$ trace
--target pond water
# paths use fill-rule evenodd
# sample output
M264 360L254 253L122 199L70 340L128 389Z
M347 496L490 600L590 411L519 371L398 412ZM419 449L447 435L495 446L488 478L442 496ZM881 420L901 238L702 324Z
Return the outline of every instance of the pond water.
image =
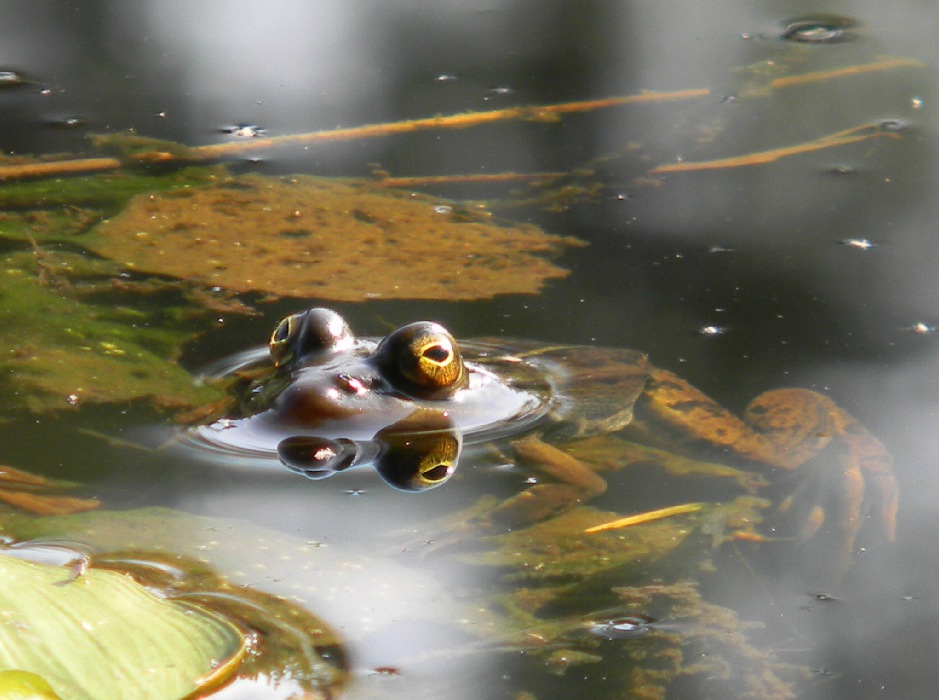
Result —
M280 317L312 305L331 305L364 335L380 335L412 319L436 319L460 337L526 338L544 342L638 349L737 412L764 389L786 386L810 388L835 399L881 439L893 456L901 496L895 542L887 544L872 525L863 530L849 572L838 578L817 575L829 554L811 544L730 542L713 551L696 543L657 568L643 559L583 580L539 613L542 622L585 618L617 605L612 589L694 579L704 600L759 626L735 631L782 677L788 664L799 698L926 697L937 684L939 593L932 536L939 526L936 428L939 346L937 200L935 8L923 3L853 3L846 19L840 3L706 3L468 3L244 2L12 2L2 3L0 70L15 73L0 89L0 145L6 155L89 153L86 133L135 133L195 146L253 138L220 131L249 124L273 136L458 113L589 101L650 92L698 91L679 99L596 106L545 120L520 120L252 152L225 162L236 173L369 177L379 168L396 178L524 173L574 173L539 190L531 180L422 183L413 190L456 200L487 200L498 217L583 240L554 260L570 275L546 282L541 292L472 300L371 298L365 281L360 302L245 292L238 297L259 313L179 314L181 365L192 373L232 353L263 345ZM469 550L456 557L426 552L444 517L472 506L480 492L503 497L522 489L529 474L494 467L481 458L439 489L416 495L391 490L368 469L310 482L278 468L239 469L172 446L173 417L144 402L123 401L20 414L1 425L0 462L48 476L77 481L108 510L165 507L209 519L175 531L170 546L190 555L213 537L226 545L210 562L235 581L298 599L347 640L354 678L342 693L349 697L616 697L643 684L622 671L653 635L582 644L568 637L548 647L599 656L577 664L537 647L548 631L524 627L507 611L519 586L544 595L562 579L511 578L511 565L481 566ZM687 502L731 500L726 485L644 467L615 475L595 508L629 514ZM672 686L673 697L710 697L715 688L692 674ZM729 697L756 697L745 673L719 686ZM801 42L780 38L787 24L812 13ZM4 238L4 253L31 249L25 242ZM170 290L146 305L177 304ZM121 297L113 310L118 320L130 302ZM3 390L22 392L12 372Z

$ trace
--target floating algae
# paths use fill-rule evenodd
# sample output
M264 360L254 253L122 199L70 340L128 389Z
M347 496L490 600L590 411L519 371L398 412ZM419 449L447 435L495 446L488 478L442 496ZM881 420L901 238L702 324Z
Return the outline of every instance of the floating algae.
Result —
M537 293L546 280L565 276L567 272L549 260L570 246L583 245L576 238L548 235L533 225L500 226L489 220L488 213L467 210L444 200L407 192L382 189L369 182L301 176L272 178L250 175L222 181L215 185L135 197L121 214L99 224L82 244L133 270L172 276L208 287L220 287L233 293L254 291L275 296L312 297L337 301L359 301L371 298L468 300L513 293Z

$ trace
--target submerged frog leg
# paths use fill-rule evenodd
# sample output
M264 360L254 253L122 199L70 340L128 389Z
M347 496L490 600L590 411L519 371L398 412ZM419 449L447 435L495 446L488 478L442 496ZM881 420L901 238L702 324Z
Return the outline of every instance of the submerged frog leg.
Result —
M538 483L507 500L492 512L489 517L495 521L512 523L517 525L534 523L553 517L604 492L607 482L584 463L561 450L544 442L538 436L529 436L513 445L518 463L534 469L557 481L553 483Z
M39 515L61 515L81 512L98 508L101 504L98 500L44 493L73 486L72 483L50 479L4 465L0 465L0 501L25 511Z
M654 444L663 444L681 452L716 451L732 461L737 460L784 470L795 470L801 468L831 470L819 482L830 485L831 489L816 487L817 492L806 496L811 499L801 530L805 539L816 534L827 520L835 527L842 561L849 560L865 515L873 507L877 526L887 539L894 539L898 492L891 459L885 447L855 418L828 397L806 389L782 389L765 392L752 401L740 419L674 374L663 370L654 370L636 412L634 430ZM823 505L826 500L834 502L834 520L827 518ZM788 498L781 508L786 510L793 502Z
M898 490L891 457L882 443L857 419L826 396L808 390L785 389L767 392L755 398L745 412L745 419L757 431L777 440L780 433L775 426L786 421L777 419L778 414L790 412L789 406L814 404L815 413L825 412L827 420L825 427L831 439L831 448L823 456L831 454L831 460L822 464L805 465L830 470L831 493L815 493L815 502L803 527L803 535L807 537L815 534L826 519L822 503L827 498L833 501L836 517L833 523L841 549L841 562L848 564L865 516L873 508L876 527L885 538L892 541L895 535L898 500ZM783 439L778 442L785 447Z

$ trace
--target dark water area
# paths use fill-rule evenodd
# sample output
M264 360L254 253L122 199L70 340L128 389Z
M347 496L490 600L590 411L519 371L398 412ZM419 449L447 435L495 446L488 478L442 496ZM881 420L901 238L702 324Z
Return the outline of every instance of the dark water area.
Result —
M457 200L497 200L496 215L588 242L558 259L570 276L549 282L541 293L467 302L430 299L330 302L358 332L376 336L413 319L434 318L460 337L500 337L641 350L736 412L766 388L795 385L829 395L881 439L893 456L901 496L895 543L865 528L850 571L836 583L813 575L826 556L811 545L763 549L733 542L706 556L714 571L692 570L706 599L762 626L746 633L758 648L817 672L798 686L797 698L929 698L937 685L939 586L936 582L939 478L936 471L939 350L936 118L936 9L927 3L705 3L421 3L65 2L8 0L0 4L0 70L17 74L0 88L0 150L10 155L90 152L86 134L129 132L195 146L237 140L220 129L253 124L271 136L455 113L589 100L654 91L707 89L701 98L626 105L563 115L558 121L506 121L477 127L287 148L228 162L236 172L366 177L379 168L396 177L590 171L572 180L597 190L557 211L532 201L526 183L453 183L425 186L420 191ZM356 678L344 692L352 698L447 697L622 697L614 670L624 641L604 642L602 662L572 667L562 675L536 654L467 652L457 619L472 618L476 609L446 595L475 575L474 591L497 585L495 571L390 556L375 534L419 528L474 501L482 469L420 496L396 493L365 471L310 484L282 471L233 471L185 452L133 452L102 442L88 430L152 445L170 437L174 426L145 406L91 407L46 421L33 418L1 426L0 461L43 474L82 481L111 508L167 506L200 516L239 519L295 539L376 555L372 568L358 583L324 563L311 577L288 564L249 582L276 594L294 595L348 638ZM230 315L185 346L180 362L193 372L227 354L264 344L277 319L320 301L245 295L262 313L253 317ZM647 470L614 478L597 506L629 514L682 502L725 498L722 487ZM780 154L768 163L650 174L656 165L708 161L805 145L856 128L864 140ZM791 42L780 37L791 18L850 12L848 35ZM834 72L826 79L766 89L767 77ZM520 484L498 473L489 492L510 495ZM709 697L702 689L678 685L674 697ZM401 676L371 673L376 667L400 667ZM246 544L245 569L255 556Z

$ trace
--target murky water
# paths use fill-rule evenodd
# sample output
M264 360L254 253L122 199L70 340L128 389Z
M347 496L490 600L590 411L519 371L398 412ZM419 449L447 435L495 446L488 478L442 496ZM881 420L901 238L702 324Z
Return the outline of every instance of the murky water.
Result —
M702 9L671 2L607 5L507 2L437 4L431 10L408 3L68 3L11 1L0 5L0 70L16 72L0 89L0 145L6 154L82 153L87 132L133 132L195 146L249 138L219 131L251 124L271 136L437 115L600 99L652 91L706 90L691 98L597 108L544 121L517 121L256 153L231 166L241 172L366 176L378 167L394 177L585 171L570 184L593 189L559 211L542 205L525 182L429 184L420 191L456 199L499 200L498 215L589 242L558 259L571 274L535 295L511 295L475 302L373 300L333 303L359 332L376 335L416 318L435 318L461 337L494 336L639 349L737 412L767 387L798 386L829 394L883 440L894 457L901 495L896 543L865 532L848 575L834 583L815 577L818 551L731 544L687 564L706 599L764 627L747 632L753 645L777 660L817 671L798 685L801 696L823 698L926 697L936 685L938 601L934 547L937 378L936 185L934 8L916 3L852 5L851 25L833 37L809 22L803 42L779 39L789 21L806 13L843 8L796 3L786 7L719 2ZM0 461L46 475L81 481L111 509L164 505L195 515L249 522L264 550L242 541L242 562L229 552L212 561L224 573L273 593L296 596L347 638L356 676L346 693L351 697L620 697L617 665L643 637L605 641L596 660L561 672L541 654L502 650L493 638L480 650L466 624L497 625L478 610L505 581L496 567L475 567L420 554L430 523L470 505L479 492L512 493L525 478L485 469L465 470L444 487L418 496L392 491L366 470L314 483L280 471L230 470L177 450L145 451L103 441L100 434L147 446L160 445L173 431L166 417L138 404L82 408L51 419L34 417L2 426ZM247 297L262 313L254 318L222 313L182 355L192 371L239 350L263 344L279 317L319 301ZM727 496L724 488L643 469L614 479L597 507L626 513ZM642 564L604 576L566 600L570 614L585 614L587 598L620 585L642 585ZM766 162L673 171L669 166L741 157L760 153ZM313 546L318 556L297 565L292 551ZM816 75L812 81L770 84L774 77ZM200 546L200 532L180 550ZM699 686L681 697L706 696Z

